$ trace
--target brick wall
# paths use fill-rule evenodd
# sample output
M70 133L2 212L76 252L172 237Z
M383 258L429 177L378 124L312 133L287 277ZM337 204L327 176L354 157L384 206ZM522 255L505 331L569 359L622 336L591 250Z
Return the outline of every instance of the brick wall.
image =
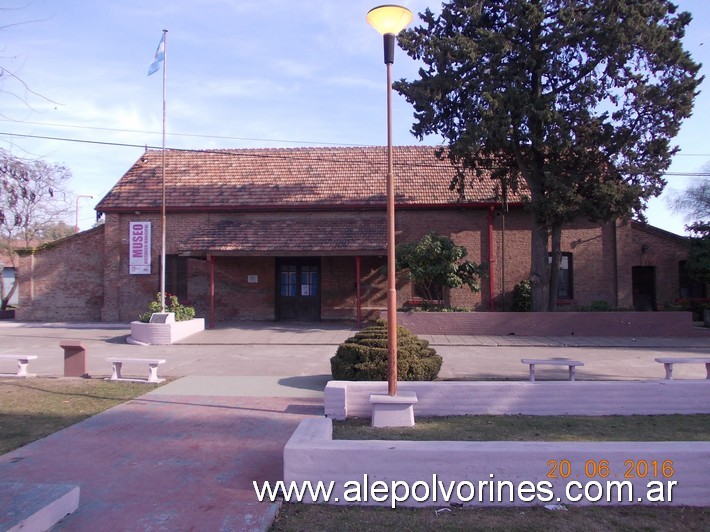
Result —
M566 227L562 234L561 251L573 255L573 299L558 301L558 310L574 310L589 307L592 303L604 301L612 308L633 309L632 273L635 266L653 266L656 273L656 306L659 311L679 297L679 262L687 258L687 241L682 237L638 223L609 223L601 225L585 221L579 221ZM465 246L469 252L468 259L489 266L493 279L482 278L480 294L471 294L468 288L450 290L448 304L455 306L478 310L490 310L491 283L493 287L494 307L496 311L511 310L513 287L519 282L528 278L530 270L531 243L528 214L520 209L512 210L504 215L497 210L492 218L493 233L493 262L490 258L488 230L489 214L485 209L452 211L406 211L398 213L398 242L418 240L430 230L450 236L456 244ZM411 295L411 290L409 295L400 290L400 301L406 301Z
M237 319L266 320L274 320L275 300L275 259L271 257L215 257L215 320L220 321L227 321ZM194 298L193 302L201 301L196 307L201 309L208 305L208 291L204 291L201 295ZM257 277L257 282L249 283L249 275ZM189 284L194 281L190 279ZM203 315L207 315L206 310Z
M513 288L519 282L529 277L531 248L530 219L527 213L519 209L512 210L504 215L496 210L491 218L488 209L440 211L403 211L398 214L398 242L415 241L432 231L451 237L457 245L464 245L469 253L466 259L489 266L489 275L481 281L481 292L473 295L467 287L450 290L448 303L452 306L486 311L490 310L491 285L493 289L494 310L511 310ZM589 305L594 301L603 300L616 307L615 271L615 233L613 224L600 225L587 222L580 222L564 229L562 237L562 251L573 254L573 300L561 301L560 310L567 310ZM492 224L492 257L489 236L489 220ZM400 300L411 298L411 288L410 295L400 293Z
M44 320L101 320L111 322L129 322L144 312L159 289L160 255L160 214L131 213L127 214L107 214L105 226L66 239L47 249L23 258L19 263L20 299L19 319ZM678 262L688 256L684 238L634 223L597 225L589 223L578 223L563 230L562 251L573 254L573 299L562 306L562 310L574 310L597 301L606 301L611 307L632 308L632 271L634 266L654 266L656 270L656 288L658 308L678 297ZM488 311L492 295L497 312L509 309L514 285L530 275L530 246L529 215L520 209L514 209L504 215L484 208L462 209L401 209L397 211L397 242L414 241L432 231L449 236L458 244L467 247L469 260L490 265L491 278L483 278L481 292L473 294L468 288L452 289L448 295L450 305ZM273 320L275 315L276 293L275 257L215 257L215 308L217 321L236 319ZM321 319L356 319L355 256L321 257ZM179 243L207 224L224 219L257 220L265 216L273 219L274 213L181 213L168 216L167 254L176 254ZM364 319L375 317L386 307L385 255L361 257L361 302ZM149 275L128 274L129 226L130 221L150 221L152 233L152 267ZM208 317L210 264L202 257L188 259L188 303L196 307L197 316ZM397 282L399 305L412 298L414 289L404 274ZM284 217L333 217L333 212L283 214ZM365 212L346 215L374 217L384 216L384 212ZM248 283L248 275L258 276L258 283ZM489 222L492 226L493 241L489 242Z
M620 307L633 308L633 281L632 276L633 268L639 266L649 266L655 269L656 308L661 311L666 303L672 303L680 296L679 275L679 263L688 258L688 243L686 239L659 229L634 222L625 224L620 224L617 231L619 243L618 247L619 273Z
M402 210L397 212L397 243L412 242L419 240L428 233L432 232L449 237L458 245L465 246L468 252L467 260L479 263L488 263L488 211L484 209L457 209L455 210ZM482 307L482 301L487 301L490 293L484 280L481 293L472 293L469 288L453 289L448 294L448 304L453 306L478 309ZM398 300L400 304L414 297L413 286L403 275L398 284Z
M57 241L34 253L22 254L19 259L17 272L20 290L19 299L19 307L15 314L17 320L58 322L69 321L99 321L104 300L103 280L104 272L104 257L102 253L105 227L101 226Z
M321 272L322 276L321 285L321 317L325 320L355 320L357 316L356 307L357 303L356 290L356 257L323 257L321 263ZM385 271L386 261L386 256L361 256L360 261L361 318L363 321L376 319L381 311L385 309L387 304L386 298L387 282ZM409 297L410 283L402 276L397 283L400 301L404 297Z

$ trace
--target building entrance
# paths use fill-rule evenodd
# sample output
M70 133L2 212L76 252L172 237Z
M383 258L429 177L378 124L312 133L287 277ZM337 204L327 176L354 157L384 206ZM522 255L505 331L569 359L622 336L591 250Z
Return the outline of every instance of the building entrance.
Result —
M656 293L655 286L656 276L655 267L651 266L634 266L632 271L633 306L635 311L651 311L656 310Z
M277 320L320 321L320 258L277 258L276 302L277 300L276 316Z

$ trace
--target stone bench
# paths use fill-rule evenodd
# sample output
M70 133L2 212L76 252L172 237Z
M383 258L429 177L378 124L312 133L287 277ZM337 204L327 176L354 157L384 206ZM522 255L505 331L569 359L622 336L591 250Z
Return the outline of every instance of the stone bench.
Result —
M706 358L655 358L655 361L664 365L666 376L665 375L666 380L673 380L673 364L679 364L700 363L705 364L707 374L706 379L710 379L710 358L704 357Z
M29 377L36 376L33 374L29 374L27 370L29 362L29 360L34 360L39 357L36 355L0 355L0 359L13 359L17 361L17 365L18 369L16 374L0 374L0 376L5 377Z
M78 509L80 496L80 487L76 485L0 481L0 531L43 531L53 529L54 525Z
M113 357L105 359L112 364L112 376L107 380L118 381L147 382L152 383L159 383L164 381L166 379L158 378L157 374L158 366L166 362L166 359L144 358ZM121 374L122 367L124 363L147 363L149 367L149 370L147 379L124 378Z
M568 366L569 372L569 381L575 381L575 370L577 366L584 366L584 362L565 359L521 359L521 362L529 365L530 382L535 382L535 365Z

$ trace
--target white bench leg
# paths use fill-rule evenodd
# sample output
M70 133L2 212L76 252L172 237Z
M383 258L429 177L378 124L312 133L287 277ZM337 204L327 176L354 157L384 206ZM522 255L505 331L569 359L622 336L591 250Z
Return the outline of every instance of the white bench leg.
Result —
M149 369L148 382L154 383L158 383L162 381L158 378L157 372L158 368L158 364L154 364L152 363L150 364L149 365Z
M529 364L529 378L530 382L535 382L535 364Z
M706 363L706 371L707 375L706 379L710 379L710 363Z
M27 372L29 360L25 358L18 358L17 362L18 368L18 370L16 376L19 377L25 377L29 375L28 370Z
M112 375L110 379L111 380L118 380L122 378L121 375L122 362L112 362Z
M664 365L666 376L665 375L666 380L673 380L673 373L672 375L673 369L673 364L671 363L664 363Z
M569 381L575 381L575 375L576 367L571 365L570 367L569 365Z

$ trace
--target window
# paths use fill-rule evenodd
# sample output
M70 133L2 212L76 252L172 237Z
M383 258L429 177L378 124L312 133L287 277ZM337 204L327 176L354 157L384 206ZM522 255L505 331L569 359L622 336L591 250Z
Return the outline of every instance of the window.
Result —
M567 252L563 252L561 257L559 281L557 295L557 299L573 299L573 258L572 253ZM552 260L552 257L550 253L549 258L550 264Z
M280 296L297 296L297 265L282 265L280 271Z
M301 271L301 296L316 296L318 291L318 266L302 266Z

